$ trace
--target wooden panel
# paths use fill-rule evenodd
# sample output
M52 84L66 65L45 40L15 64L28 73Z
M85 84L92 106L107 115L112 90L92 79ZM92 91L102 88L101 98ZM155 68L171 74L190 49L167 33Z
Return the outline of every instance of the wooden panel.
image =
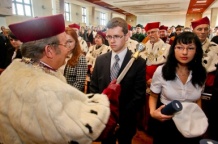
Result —
M89 2L95 4L108 9L122 14L125 15L134 15L121 9L113 6L109 4L99 0L84 0Z
M187 14L201 13L201 14L216 0L190 0L189 9L188 7Z

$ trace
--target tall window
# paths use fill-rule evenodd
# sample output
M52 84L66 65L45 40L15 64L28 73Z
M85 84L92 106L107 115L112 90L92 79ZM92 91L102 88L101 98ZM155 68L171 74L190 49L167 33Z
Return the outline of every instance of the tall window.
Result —
M82 22L85 23L86 23L86 14L87 16L86 12L86 8L84 7L82 7Z
M100 25L104 25L105 27L106 23L106 17L105 13L100 12Z
M31 0L12 0L12 6L13 14L16 15L31 16L32 16L32 7Z
M70 21L70 4L68 3L64 3L64 13L65 19L66 21Z

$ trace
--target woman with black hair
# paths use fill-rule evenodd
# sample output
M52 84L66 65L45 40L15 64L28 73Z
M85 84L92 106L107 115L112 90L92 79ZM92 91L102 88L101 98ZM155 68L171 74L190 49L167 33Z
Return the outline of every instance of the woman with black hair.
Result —
M10 43L8 44L8 48L6 58L6 67L10 65L13 60L17 58L22 58L21 49L22 42L10 31L8 33L8 38Z
M205 82L206 76L206 71L202 63L203 52L201 42L195 34L191 32L184 32L176 37L169 51L166 63L163 65L158 67L153 76L151 86L151 93L149 99L149 105L151 117L155 119L155 128L153 138L153 144L161 144L165 143L170 144L198 144L201 137L187 138L182 135L177 129L172 119L173 115L165 115L161 113L161 109L166 105L172 101L177 100L181 102L191 102L196 103L201 107L201 93ZM158 100L160 102L158 105Z

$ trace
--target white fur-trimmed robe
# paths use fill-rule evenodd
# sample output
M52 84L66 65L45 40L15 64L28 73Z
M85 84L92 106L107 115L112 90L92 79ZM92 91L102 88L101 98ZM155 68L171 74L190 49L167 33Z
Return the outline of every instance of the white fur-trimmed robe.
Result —
M210 42L208 38L207 38L205 42L202 47L204 52L203 60L203 64L205 67L207 71L208 72L212 72L216 70L216 64L218 64L218 45L216 43L212 42Z
M169 44L165 43L164 42L162 39L159 39L156 43L152 44L149 39L145 45L145 50L140 53L141 57L145 59L146 61L147 59L146 65L150 66L153 65L159 65L165 63L169 52L170 46Z
M39 67L34 67L30 64L25 64L18 59L13 61L11 65L4 71L0 77L0 143L9 144L64 144L70 141L74 141L80 144L89 144L99 136L104 129L110 115L109 102L107 96L102 94L95 94L93 97L89 95L89 97L75 88L67 84L61 73L57 72L53 75L46 73Z

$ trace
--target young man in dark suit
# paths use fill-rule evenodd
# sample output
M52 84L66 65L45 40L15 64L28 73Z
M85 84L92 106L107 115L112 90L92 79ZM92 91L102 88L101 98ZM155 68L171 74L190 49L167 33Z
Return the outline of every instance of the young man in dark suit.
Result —
M101 142L104 144L116 144L117 139L119 144L131 144L132 139L136 132L136 127L137 113L142 106L145 102L145 90L146 86L145 81L145 69L146 61L140 57L134 61L131 67L124 77L121 82L121 93L119 99L119 127L113 136L109 137ZM90 88L90 92L102 92L107 85L114 79L116 79L125 67L131 58L132 53L126 46L126 42L129 37L128 32L128 28L127 24L125 20L121 18L113 18L108 22L107 26L106 37L112 50L112 51L102 55L97 58L91 79ZM119 69L118 75L114 78L114 63L117 63L117 66ZM116 62L115 55L119 56L119 60L120 61Z

